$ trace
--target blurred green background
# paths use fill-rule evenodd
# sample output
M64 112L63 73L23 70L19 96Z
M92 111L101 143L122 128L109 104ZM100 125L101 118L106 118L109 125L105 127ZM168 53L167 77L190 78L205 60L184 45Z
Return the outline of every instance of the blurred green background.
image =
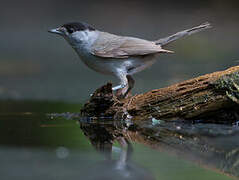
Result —
M173 55L163 54L156 64L152 67L134 76L136 80L134 92L138 93L168 85L183 80L200 75L218 70L222 70L231 66L237 65L239 61L239 39L238 35L239 29L239 2L235 0L222 1L218 0L198 1L173 0L163 1L146 0L148 1L124 0L119 1L101 0L76 1L70 0L66 1L58 0L25 0L19 1L9 0L7 1L1 1L0 14L0 99L13 99L52 100L71 102L81 102L89 98L89 94L91 93L98 87L109 81L117 83L117 79L110 76L100 75L86 67L80 60L77 55L64 39L48 33L47 30L72 21L83 21L88 23L100 30L122 35L134 36L150 40L154 40L171 34L181 30L186 29L207 21L213 24L213 28L171 44L166 48L177 52Z

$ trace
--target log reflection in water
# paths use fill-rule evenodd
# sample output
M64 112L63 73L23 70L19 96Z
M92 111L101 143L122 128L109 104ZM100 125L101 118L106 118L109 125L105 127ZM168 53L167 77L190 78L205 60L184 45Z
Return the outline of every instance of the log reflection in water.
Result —
M211 124L192 124L180 122L169 122L159 121L155 124L149 123L149 120L135 124L127 125L118 121L111 121L113 122L99 120L99 121L91 123L81 122L81 127L85 134L90 140L93 146L107 157L107 159L112 161L111 157L113 141L117 140L121 144L121 148L124 150L127 143L127 151L125 154L121 150L121 160L118 160L125 169L126 170L127 163L130 162L130 157L132 152L132 148L129 142L137 142L158 150L172 153L210 169L216 170L229 175L239 177L239 127L234 126ZM117 164L115 161L114 166Z

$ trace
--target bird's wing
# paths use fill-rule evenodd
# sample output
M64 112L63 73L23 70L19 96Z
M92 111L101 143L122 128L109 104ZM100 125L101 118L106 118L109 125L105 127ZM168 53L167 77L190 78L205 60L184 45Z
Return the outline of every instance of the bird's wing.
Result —
M131 56L138 56L152 54L163 52L167 52L169 53L173 51L163 50L160 45L156 45L155 42L153 42L141 39L130 37L125 37L119 36L104 32L100 32L98 39L96 40L91 48L91 53L96 56L108 58L127 58Z

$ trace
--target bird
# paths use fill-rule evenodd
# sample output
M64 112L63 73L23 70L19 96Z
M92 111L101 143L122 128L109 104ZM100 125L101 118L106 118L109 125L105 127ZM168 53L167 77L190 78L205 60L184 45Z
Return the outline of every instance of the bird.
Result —
M112 75L118 78L120 82L119 85L112 87L112 89L118 98L126 98L134 86L135 82L132 75L141 71L155 63L158 56L162 53L175 53L170 50L163 49L164 46L180 38L202 31L211 27L210 23L207 22L195 27L178 32L170 36L153 41L133 37L117 35L95 29L94 27L84 22L70 22L53 29L48 30L48 32L62 36L71 46L76 52L85 65L99 73Z

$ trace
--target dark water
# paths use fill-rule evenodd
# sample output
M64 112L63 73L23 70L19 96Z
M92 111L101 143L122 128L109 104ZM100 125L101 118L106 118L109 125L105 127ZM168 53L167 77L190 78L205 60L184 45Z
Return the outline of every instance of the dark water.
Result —
M56 102L22 102L6 101L0 103L0 155L1 159L0 170L1 180L18 179L78 179L87 180L128 179L141 180L160 179L164 180L183 179L215 179L220 180L233 179L233 177L239 177L239 128L235 125L191 124L180 122L172 122L168 123L160 120L152 119L145 120L145 122L135 122L106 119L97 119L85 117L79 117L78 113L72 113L79 111L80 104L68 104ZM70 110L71 113L62 113Z

